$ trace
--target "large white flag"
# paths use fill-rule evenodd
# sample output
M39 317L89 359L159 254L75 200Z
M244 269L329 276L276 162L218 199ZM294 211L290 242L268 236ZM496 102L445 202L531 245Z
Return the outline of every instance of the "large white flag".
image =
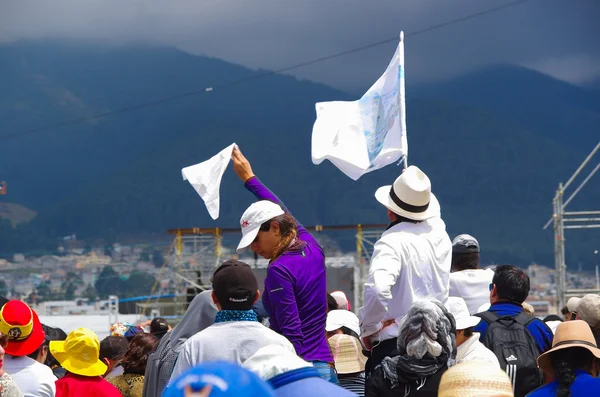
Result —
M356 180L366 173L373 171L395 162L408 154L405 115L404 52L403 33L400 34L400 41L393 58L384 73L368 91L359 100L350 102L340 101L316 103L317 118L313 127L312 142L312 162L317 165L326 159L330 161L350 178Z

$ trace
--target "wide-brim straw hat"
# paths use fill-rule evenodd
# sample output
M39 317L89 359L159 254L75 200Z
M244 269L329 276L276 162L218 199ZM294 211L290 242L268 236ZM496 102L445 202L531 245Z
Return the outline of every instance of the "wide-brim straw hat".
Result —
M376 191L375 196L376 200L396 214L409 219L417 221L423 221L440 215L440 206L438 201L431 191L431 184L429 179L425 173L415 166L410 166L394 181L393 185L382 186Z
M460 363L447 370L443 375L439 386L438 397L513 397L513 387L507 374L500 368L487 362L473 360Z
M351 335L337 334L328 339L328 343L332 352L336 370L338 374L350 374L364 372L367 359L362 352L362 346L359 340Z
M538 357L537 361L538 367L546 372L552 372L553 370L551 363L551 354L556 351L564 349L578 347L583 348L589 351L600 360L600 349L598 349L595 339L590 327L585 321L579 320L574 320L560 323L556 329L553 341L552 348Z

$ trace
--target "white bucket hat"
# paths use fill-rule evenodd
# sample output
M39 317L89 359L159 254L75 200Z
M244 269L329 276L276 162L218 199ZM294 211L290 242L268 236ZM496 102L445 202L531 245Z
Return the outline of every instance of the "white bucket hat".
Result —
M240 224L242 233L242 237L236 251L240 254L249 247L255 239L258 234L261 225L270 220L285 213L281 207L277 204L267 200L262 200L252 204L244 213L240 220Z
M338 309L340 310L332 310L327 313L326 323L325 328L326 332L331 332L336 330L342 327L345 327L353 331L358 335L361 335L360 330L359 321L358 317L354 313L347 310Z
M418 221L426 220L433 217L440 216L440 208L439 203L431 191L431 184L429 178L417 166L410 166L394 181L393 185L389 185L381 187L375 192L375 198L384 206L396 214L406 218Z
M480 322L481 318L470 315L468 309L467 305L464 299L460 297L449 297L446 303L446 306L449 312L454 316L456 323L456 330L462 330L476 326Z

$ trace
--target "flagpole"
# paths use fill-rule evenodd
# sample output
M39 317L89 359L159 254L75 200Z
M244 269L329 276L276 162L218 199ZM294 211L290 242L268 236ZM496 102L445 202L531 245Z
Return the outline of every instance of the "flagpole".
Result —
M402 51L398 52L399 61L399 65L403 68L399 83L400 84L400 88L401 106L399 106L399 120L403 125L401 126L406 134L405 139L407 139L406 129L406 125L405 92L405 84L404 78L405 74L404 67L404 34L402 30L399 35L399 39L402 46ZM405 153L403 157L403 163L404 169L408 168L408 153ZM408 145L406 145L406 149L408 149Z

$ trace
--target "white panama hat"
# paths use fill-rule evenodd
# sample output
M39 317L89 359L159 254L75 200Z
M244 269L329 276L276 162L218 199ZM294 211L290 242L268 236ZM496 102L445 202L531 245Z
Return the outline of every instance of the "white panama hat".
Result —
M375 198L384 206L396 214L409 219L419 221L426 220L433 217L440 216L440 205L436 198L431 191L431 184L429 178L417 166L410 166L394 181L393 185L389 185L381 187L375 192Z

